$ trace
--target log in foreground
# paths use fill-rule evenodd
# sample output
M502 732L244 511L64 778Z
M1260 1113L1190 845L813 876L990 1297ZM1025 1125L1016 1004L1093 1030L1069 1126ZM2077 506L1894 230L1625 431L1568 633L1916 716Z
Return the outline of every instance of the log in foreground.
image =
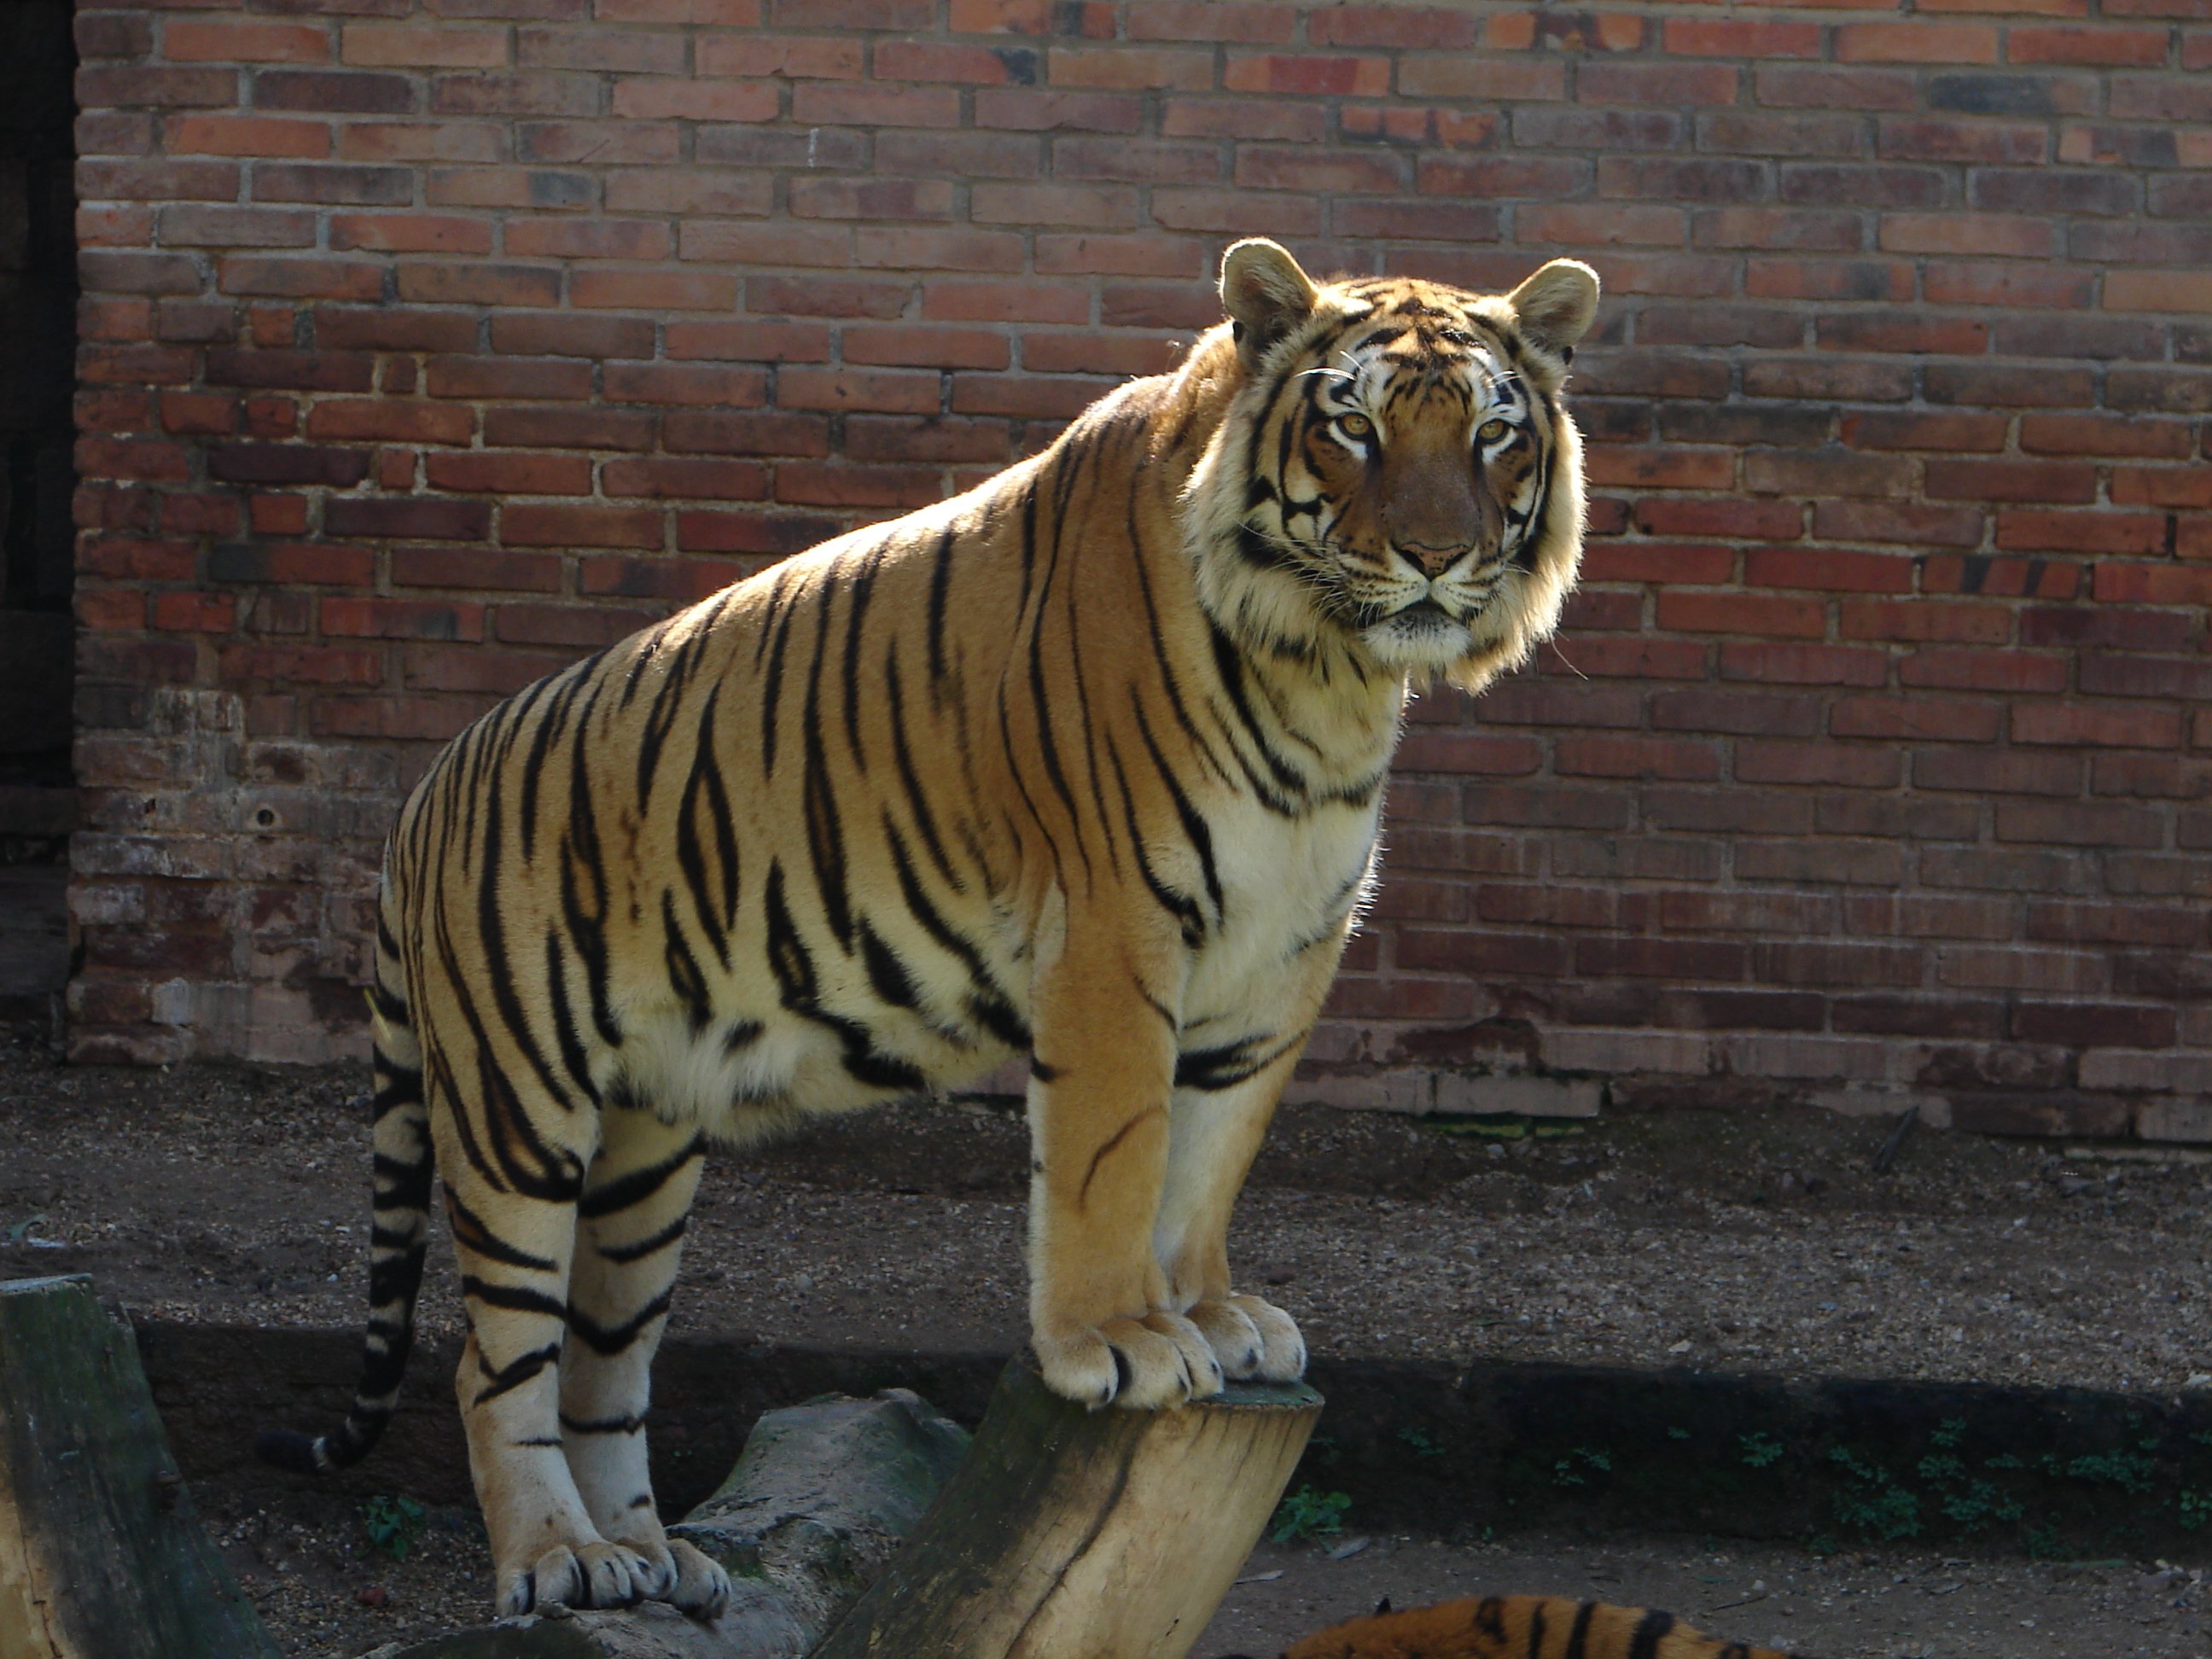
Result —
M1322 1401L1311 1389L1232 1387L1224 1396L1169 1413L1090 1412L1049 1394L1026 1357L1006 1369L975 1441L904 1389L866 1401L833 1395L763 1416L723 1487L673 1530L728 1566L735 1589L730 1608L710 1627L659 1606L573 1615L560 1608L411 1646L382 1648L368 1659L1180 1659L1198 1638L1264 1527L1318 1417Z
M628 1610L573 1613L560 1608L409 1646L380 1648L368 1659L799 1659L901 1547L961 1460L969 1437L908 1390L890 1389L867 1401L833 1395L763 1414L723 1486L672 1530L722 1563L732 1577L728 1609L711 1626L698 1624L662 1604Z
M1200 1637L1266 1525L1317 1420L1323 1401L1310 1387L1232 1385L1222 1396L1169 1412L1091 1412L1052 1395L1024 1358L1006 1368L969 1453L915 1536L815 1651L815 1659L1182 1659Z
M169 1453L130 1330L100 1305L84 1275L0 1282L0 1659L277 1659L278 1650L202 1529Z

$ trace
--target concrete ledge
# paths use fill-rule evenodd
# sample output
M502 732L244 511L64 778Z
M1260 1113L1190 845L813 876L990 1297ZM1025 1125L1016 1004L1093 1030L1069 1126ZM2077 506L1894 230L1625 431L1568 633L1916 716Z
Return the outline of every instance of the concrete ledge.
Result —
M1538 1526L1697 1532L1846 1547L1887 1536L2044 1553L2211 1558L2212 1393L2162 1396L2084 1389L1521 1364L1316 1359L1309 1378L1330 1403L1294 1481L1351 1497L1350 1525L1462 1537ZM911 1388L960 1421L978 1420L1005 1355L805 1346L730 1337L672 1340L656 1367L652 1449L663 1508L679 1513L708 1495L762 1411L832 1391L864 1395L892 1384ZM180 1468L190 1479L273 1486L295 1480L251 1461L252 1432L272 1423L309 1429L336 1422L352 1389L359 1340L353 1333L155 1323L139 1328L140 1350ZM365 1464L321 1483L345 1493L402 1492L434 1504L468 1502L466 1464L449 1381L458 1346L448 1340L421 1350L388 1439Z

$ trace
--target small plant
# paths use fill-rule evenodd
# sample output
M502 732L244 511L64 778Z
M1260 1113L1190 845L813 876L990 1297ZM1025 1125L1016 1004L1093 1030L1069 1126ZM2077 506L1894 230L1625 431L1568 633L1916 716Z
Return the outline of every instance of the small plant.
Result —
M1690 1431L1678 1426L1668 1426L1665 1432L1671 1441L1686 1442L1692 1437Z
M2185 1529L2194 1531L2201 1529L2212 1516L2212 1492L2185 1488L2179 1494L2180 1523Z
M1424 1431L1414 1425L1399 1430L1397 1438L1410 1448L1418 1457L1425 1461L1440 1460L1445 1456L1445 1449Z
M1938 1448L1948 1450L1955 1448L1962 1437L1966 1425L1964 1419L1946 1418L1930 1435L1931 1443Z
M2139 1495L2153 1489L2157 1465L2149 1456L2123 1449L2108 1453L2087 1455L2063 1462L2054 1455L2046 1454L2040 1462L2046 1473L2102 1484L2116 1485L2130 1495Z
M1781 1442L1763 1433L1755 1432L1737 1437L1743 1449L1741 1461L1752 1468L1764 1468L1778 1461L1784 1455L1785 1448Z
M404 1560L426 1524L427 1512L422 1504L408 1498L380 1495L368 1499L361 1507L362 1521L373 1545L397 1561Z
M1586 1485L1585 1469L1610 1474L1613 1465L1609 1453L1601 1449L1577 1446L1571 1449L1566 1455L1556 1462L1553 1473L1555 1484L1563 1486Z
M1837 1520L1865 1535L1892 1542L1918 1535L1922 1528L1917 1495L1893 1481L1887 1470L1863 1461L1847 1447L1832 1447L1827 1458L1840 1468L1856 1482L1854 1488L1837 1493L1834 1501Z
M1342 1532L1344 1515L1351 1506L1351 1498L1342 1492L1320 1492L1310 1486L1304 1486L1285 1497L1277 1509L1271 1525L1270 1539L1276 1543L1291 1543L1335 1535Z

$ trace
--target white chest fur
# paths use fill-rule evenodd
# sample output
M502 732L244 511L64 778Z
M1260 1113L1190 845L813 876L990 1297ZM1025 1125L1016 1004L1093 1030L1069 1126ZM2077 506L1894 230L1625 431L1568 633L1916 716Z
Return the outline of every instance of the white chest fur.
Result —
M1185 1030L1211 1037L1245 1034L1229 1028L1246 1024L1256 1034L1277 1025L1279 1011L1296 999L1305 976L1298 971L1302 960L1318 950L1334 961L1334 942L1348 915L1362 904L1373 878L1381 805L1379 794L1364 804L1327 803L1294 818L1273 812L1246 796L1208 814L1223 899L1221 924L1210 933L1195 959L1185 999Z

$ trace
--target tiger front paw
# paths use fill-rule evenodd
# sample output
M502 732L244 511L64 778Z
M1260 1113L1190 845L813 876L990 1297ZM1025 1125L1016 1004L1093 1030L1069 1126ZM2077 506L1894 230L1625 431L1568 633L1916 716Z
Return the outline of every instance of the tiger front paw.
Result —
M1302 1378L1307 1360L1304 1340L1290 1316L1262 1298L1248 1295L1232 1295L1216 1300L1201 1301L1188 1310L1188 1318L1205 1336L1225 1375L1234 1380L1285 1383Z
M637 1552L624 1546L598 1540L575 1546L556 1545L526 1566L501 1571L496 1607L501 1617L527 1613L556 1602L576 1611L628 1607L648 1597L662 1577L662 1570Z
M1188 1318L1160 1310L1139 1320L1118 1317L1065 1334L1035 1333L1033 1343L1046 1384L1056 1394L1094 1409L1111 1405L1128 1409L1163 1409L1218 1393L1225 1382L1222 1369L1204 1334Z

